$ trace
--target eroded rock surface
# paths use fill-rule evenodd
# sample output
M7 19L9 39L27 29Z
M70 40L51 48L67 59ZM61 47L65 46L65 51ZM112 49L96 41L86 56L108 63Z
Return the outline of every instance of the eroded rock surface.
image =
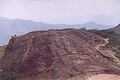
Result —
M5 51L5 54L2 59L0 64L0 68L4 71L12 71L19 74L28 75L38 75L44 78L55 79L62 78L66 78L71 77L76 75L87 74L107 73L113 73L117 71L117 69L116 69L109 64L110 61L99 53L95 48L96 45L99 44L104 43L104 39L94 34L83 30L69 29L65 29L63 30L57 30L41 31L37 31L31 32L27 34L18 37L16 36L11 38L7 47Z

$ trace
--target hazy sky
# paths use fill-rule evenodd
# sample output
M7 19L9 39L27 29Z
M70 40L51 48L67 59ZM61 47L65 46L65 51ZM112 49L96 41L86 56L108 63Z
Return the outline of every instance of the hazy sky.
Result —
M69 19L82 16L86 16L86 15L90 17L97 15L111 15L115 17L119 16L120 18L120 0L0 0L0 17L16 18L29 19L36 21L39 21L51 23L59 23L60 20L64 20L63 21L67 18Z

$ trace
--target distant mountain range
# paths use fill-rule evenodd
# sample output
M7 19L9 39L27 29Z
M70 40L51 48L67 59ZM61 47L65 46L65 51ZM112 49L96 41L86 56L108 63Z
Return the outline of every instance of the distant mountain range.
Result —
M86 27L87 29L91 29L95 28L100 29L104 29L110 27L114 27L111 25L103 25L92 22L88 22L83 24L75 24L71 25L65 24L49 24L41 22L35 22L30 20L14 19L10 19L2 17L0 17L0 45L6 44L8 41L10 37L10 36L15 34L20 35L31 31L38 30L43 30L54 29L58 29L71 28L75 28L80 29L78 28Z
M78 24L79 23L80 24L90 22L88 21L94 22L98 24L108 25L112 25L117 26L115 25L119 24L120 18L119 14L115 14L103 15L88 14L85 15L75 16L62 17L57 19L55 19L46 21L49 23L57 23L70 24Z

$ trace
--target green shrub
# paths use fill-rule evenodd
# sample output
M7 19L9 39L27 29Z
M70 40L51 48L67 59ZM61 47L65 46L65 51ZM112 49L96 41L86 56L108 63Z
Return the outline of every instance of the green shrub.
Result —
M104 38L109 38L117 34L112 31L106 30L99 30L93 29L91 30L87 30L89 31L96 34L97 35L98 35Z

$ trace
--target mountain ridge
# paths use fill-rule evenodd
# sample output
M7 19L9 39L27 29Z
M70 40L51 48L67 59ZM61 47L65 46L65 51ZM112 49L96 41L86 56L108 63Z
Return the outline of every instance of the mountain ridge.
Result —
M92 23L91 25L90 23L84 24L86 23L82 24L73 25L75 24L71 25L67 24L49 24L41 22L35 22L31 20L16 19L10 19L2 17L0 19L0 38L3 40L0 40L1 44L0 42L1 47L2 45L6 45L11 36L17 34L15 35L20 35L31 31L38 30L43 30L54 29L58 29L71 28L75 28L79 29L83 27L94 28L98 27L98 26L102 28L105 28L105 26L107 27L110 25L103 25Z
M112 28L111 28L107 30L113 31L118 34L120 34L120 24L118 24L118 25Z

